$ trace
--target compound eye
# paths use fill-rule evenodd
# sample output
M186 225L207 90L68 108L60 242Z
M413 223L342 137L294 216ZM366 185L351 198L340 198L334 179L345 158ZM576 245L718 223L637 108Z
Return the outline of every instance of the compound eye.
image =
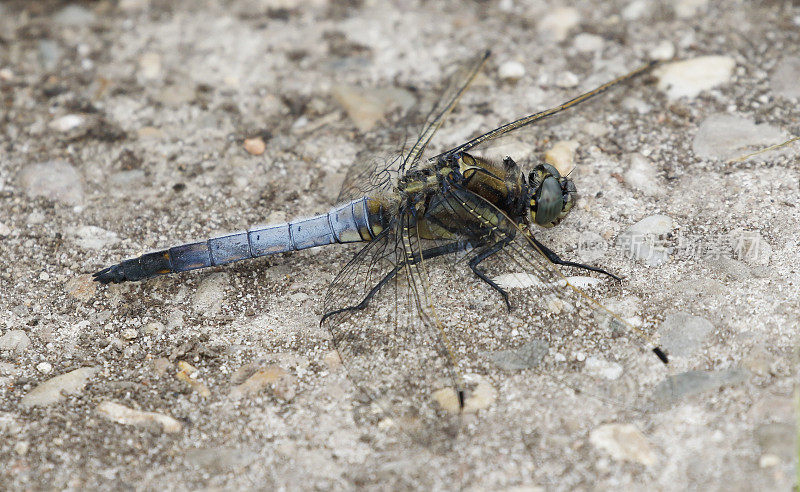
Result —
M535 221L537 225L545 226L555 221L561 212L564 206L563 192L559 181L555 178L551 176L545 179L539 189L538 196L536 200L535 216Z

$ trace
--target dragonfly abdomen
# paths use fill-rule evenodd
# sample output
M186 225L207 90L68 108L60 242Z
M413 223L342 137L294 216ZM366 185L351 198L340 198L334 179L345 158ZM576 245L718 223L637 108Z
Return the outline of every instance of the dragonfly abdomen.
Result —
M257 226L248 230L211 238L204 241L185 244L146 254L104 269L94 274L94 279L104 284L137 281L161 275L226 264L251 258L333 244L369 241L379 234L383 227L382 207L380 203L367 197L363 197L330 209L328 213L280 224Z

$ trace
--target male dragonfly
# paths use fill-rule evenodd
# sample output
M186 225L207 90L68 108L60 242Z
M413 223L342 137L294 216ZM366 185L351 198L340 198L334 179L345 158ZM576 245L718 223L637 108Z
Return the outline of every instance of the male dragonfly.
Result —
M325 214L280 224L268 225L152 252L98 271L93 277L102 284L138 281L165 274L216 266L251 258L338 243L367 243L333 280L325 297L321 324L326 325L353 383L404 429L424 434L434 428L452 430L453 419L476 406L473 396L474 382L498 371L497 355L539 343L551 354L600 353L609 367L621 367L641 353L650 338L569 283L555 265L564 265L617 277L595 267L563 260L533 236L532 226L550 228L561 222L574 206L577 191L574 182L549 164L535 164L527 175L510 156L497 163L473 153L483 144L570 108L650 70L653 62L557 106L505 124L435 156L422 159L429 143L489 57L488 50L467 62L449 78L442 93L426 117L415 143L388 159L382 157L353 164L347 173L338 204ZM595 378L580 362L563 357L534 363L543 373L552 373L570 385L621 400L631 396L630 386L604 373ZM464 261L484 289L471 285L472 280L451 281ZM668 358L658 347L652 349L665 364ZM623 337L629 340L627 349L621 349ZM488 268L503 275L490 277Z

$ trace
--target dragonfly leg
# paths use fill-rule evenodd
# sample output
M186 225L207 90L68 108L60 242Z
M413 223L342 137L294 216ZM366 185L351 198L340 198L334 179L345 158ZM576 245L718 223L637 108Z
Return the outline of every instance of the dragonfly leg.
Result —
M484 260L503 249L507 245L509 241L498 241L481 251L471 258L468 264L475 275L488 284L502 296L506 304L508 310L510 311L511 309L508 293L486 275L478 266Z
M550 262L559 265L568 266L604 274L616 280L621 282L621 279L617 276L601 268L574 262L563 260L554 252L537 240L535 237L531 236L531 238L540 251L545 255Z
M385 284L391 280L404 265L403 262L390 271L372 288L358 305L344 307L324 314L321 319L320 324L321 326L328 317L344 312L365 309L369 302ZM459 252L471 247L470 243L463 241L457 241L446 245L431 248L424 250L420 255L422 259L427 260L448 254ZM411 264L415 264L419 261L416 256Z

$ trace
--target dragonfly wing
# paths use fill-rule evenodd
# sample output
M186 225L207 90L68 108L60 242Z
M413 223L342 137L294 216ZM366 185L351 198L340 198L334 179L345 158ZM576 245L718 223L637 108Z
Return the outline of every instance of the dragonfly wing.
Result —
M459 101L461 97L467 90L477 74L481 69L490 55L488 50L481 53L465 63L448 78L440 95L435 103L425 117L425 122L422 126L417 140L406 155L401 170L405 172L414 168L434 135Z
M617 85L651 71L659 62L653 61L629 73L619 77L557 106L517 119L476 137L456 147L429 159L429 161L435 161L439 156L469 151L489 145L489 142L518 131L520 129L554 116L607 91Z
M350 379L376 408L375 419L389 419L404 433L418 442L431 445L446 444L459 427L458 393L456 388L460 386L446 341L442 339L443 332L430 308L431 303L428 296L429 284L419 259L424 248L417 239L407 233L407 226L413 219L411 213L401 213L393 227L386 229L363 249L335 278L325 298L323 324L327 326Z

